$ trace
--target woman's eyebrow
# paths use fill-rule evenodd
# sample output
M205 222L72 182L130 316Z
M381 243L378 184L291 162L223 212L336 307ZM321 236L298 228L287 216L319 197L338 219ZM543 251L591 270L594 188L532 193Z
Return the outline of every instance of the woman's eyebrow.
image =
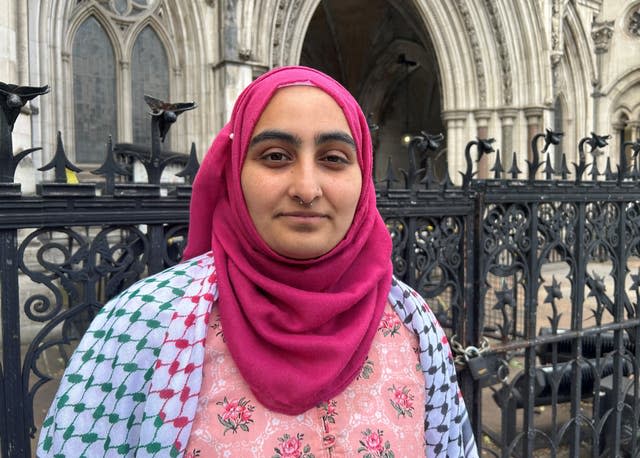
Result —
M355 149L356 145L354 140L352 136L345 132L341 131L331 131L333 132L320 133L315 136L315 141L316 145L318 145L332 141L339 141L347 144L351 146Z
M297 146L299 146L302 142L301 138L297 136L287 132L274 129L270 129L261 132L253 137L250 142L249 146L253 146L258 143L268 140L280 140L291 144Z

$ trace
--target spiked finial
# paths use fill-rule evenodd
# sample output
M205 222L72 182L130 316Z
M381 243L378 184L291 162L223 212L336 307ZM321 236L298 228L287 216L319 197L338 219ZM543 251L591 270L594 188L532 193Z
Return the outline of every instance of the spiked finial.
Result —
M193 184L193 180L194 180L200 165L197 157L195 143L191 144L190 154L186 165L180 172L176 173L176 176L185 178L189 184Z
M55 170L55 183L67 183L67 169L77 173L83 171L68 160L63 144L60 131L58 131L57 138L57 145L56 152L52 160L44 166L38 169L40 171L47 171L53 169Z
M105 162L97 169L91 171L92 174L99 175L103 175L105 178L105 191L107 195L113 195L115 188L115 175L130 175L130 172L117 163L114 155L111 135L109 135L107 143Z

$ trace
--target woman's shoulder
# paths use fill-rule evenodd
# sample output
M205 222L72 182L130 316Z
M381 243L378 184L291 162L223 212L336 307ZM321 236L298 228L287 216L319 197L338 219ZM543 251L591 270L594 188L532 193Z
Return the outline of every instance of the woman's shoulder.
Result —
M409 312L415 309L421 309L426 312L429 308L423 297L410 286L401 281L394 275L392 277L391 286L388 297L390 304L396 309L405 309Z
M142 309L155 309L159 311L171 309L177 305L176 299L188 296L189 290L193 284L198 282L204 278L215 276L215 266L212 253L210 252L177 264L157 273L141 279L118 294L104 307L104 313L121 315L129 312L133 313Z
M391 286L388 297L388 300L399 317L407 326L420 336L424 334L428 336L437 336L442 339L444 332L435 315L423 297L414 289L400 280L393 276Z
M213 298L217 300L217 281L215 281L215 268L211 252L178 264L138 281L121 292L104 305L94 319L85 335L85 339L102 338L104 334L114 337L124 334L134 333L139 334L152 333L156 329L165 329L174 315L180 312L182 308L189 307L189 302L183 299L190 297L190 290L199 289L203 279L209 279L213 276Z

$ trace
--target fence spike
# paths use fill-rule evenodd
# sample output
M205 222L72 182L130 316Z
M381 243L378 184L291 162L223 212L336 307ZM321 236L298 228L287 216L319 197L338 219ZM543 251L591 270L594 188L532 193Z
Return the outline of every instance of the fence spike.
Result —
M391 188L391 184L392 182L396 182L398 181L395 175L393 170L391 156L388 156L387 166L385 178L382 181L386 183L386 189L387 191Z
M612 170L610 157L607 157L605 171L604 170L604 175L606 180L614 180L615 176ZM619 176L619 171L618 174Z
M450 188L454 187L454 183L452 181L447 167L445 171L444 177L440 184L441 188L442 186L443 191Z
M489 170L494 172L494 179L497 179L496 180L501 178L504 171L501 161L500 151L499 148L496 152L496 160L493 167Z
M545 179L548 180L552 180L553 176L555 172L551 160L551 154L547 152L546 156L545 167Z
M68 160L63 144L60 131L57 132L57 143L56 152L52 160L44 166L38 169L40 171L47 171L55 168L55 183L67 183L67 175L66 168L77 173L83 171Z
M105 191L107 195L113 195L115 188L115 174L129 176L132 174L119 164L115 159L112 142L112 136L109 134L106 146L106 155L104 163L97 169L91 171L92 174L99 175L103 175L105 179Z
M186 166L180 171L176 175L176 176L185 178L189 184L193 184L193 180L194 180L200 165L197 156L196 151L196 147L193 141L191 145L190 154Z
M509 173L511 174L512 179L518 179L518 175L522 172L519 168L517 164L517 156L515 151L514 150L512 157L512 163L510 168L508 172Z
M425 185L425 189L433 189L434 185L438 184L438 180L436 180L436 176L433 173L433 159L429 157L427 159L427 166L425 171L424 178L419 182Z
M566 154L562 153L561 167L560 174L563 180L567 180L568 176L570 173L570 171L567 164Z

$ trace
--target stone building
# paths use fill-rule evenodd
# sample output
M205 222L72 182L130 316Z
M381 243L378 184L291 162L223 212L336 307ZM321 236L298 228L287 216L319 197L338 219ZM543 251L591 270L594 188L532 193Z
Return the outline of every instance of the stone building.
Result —
M182 116L168 138L168 149L187 152L193 140L201 157L213 137L229 115L235 97L249 81L273 66L303 64L324 70L342 82L354 94L377 129L374 135L377 177L382 177L389 155L397 166L403 166L401 139L405 133L444 133L446 144L436 161L441 170L447 166L454 181L463 165L464 145L476 136L497 138L495 145L509 158L512 151L527 152L531 136L548 126L565 132L562 144L552 153L566 152L570 161L575 159L577 141L592 131L612 134L607 154L617 163L621 142L637 138L640 132L640 0L381 0L0 0L4 11L0 16L0 80L21 85L50 85L52 91L26 106L13 133L16 150L42 145L44 151L34 154L34 167L47 163L55 150L56 131L61 131L71 159L84 168L99 164L108 133L118 142L146 143L149 133L142 93L173 101L197 101L199 108Z

